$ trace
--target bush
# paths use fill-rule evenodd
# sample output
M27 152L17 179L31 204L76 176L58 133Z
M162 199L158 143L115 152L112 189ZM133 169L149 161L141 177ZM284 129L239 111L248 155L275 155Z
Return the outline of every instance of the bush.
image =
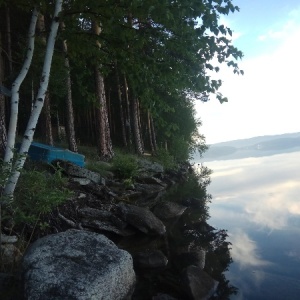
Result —
M87 169L91 171L99 173L100 175L105 177L106 176L110 173L108 172L111 171L112 167L109 163L100 161L87 161L85 167Z
M113 170L118 177L122 179L128 179L132 178L136 176L138 172L138 164L136 159L133 155L127 154L123 154L120 153L116 154L112 161L113 169Z
M174 156L171 155L167 150L163 149L158 149L156 153L155 160L156 160L161 164L162 164L165 170L171 170L176 168L177 166L177 165L175 161Z
M11 205L11 207L14 212L14 221L16 224L21 223L37 223L41 215L48 213L55 207L65 202L72 194L70 190L66 188L66 178L62 178L60 170L56 170L54 174L44 171L43 172L35 170L23 170L20 177L15 193L15 198Z

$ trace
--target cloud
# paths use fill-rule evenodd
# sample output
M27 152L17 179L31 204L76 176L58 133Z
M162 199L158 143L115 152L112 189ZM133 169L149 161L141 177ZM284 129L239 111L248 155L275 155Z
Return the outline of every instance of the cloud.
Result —
M231 234L230 235L230 240L233 246L231 251L232 257L235 263L239 264L240 268L242 269L250 267L258 267L270 265L271 263L267 261L262 259L259 254L259 250L256 244L246 233L241 230L238 230Z
M300 52L300 25L294 28L292 32L286 35L282 41L268 52L259 56L249 59L245 56L244 60L240 64L240 68L246 72L244 76L234 75L230 69L225 66L221 70L215 77L222 79L223 85L220 90L223 94L229 98L229 102L221 105L218 101L212 97L208 103L197 103L196 107L203 124L201 131L206 137L207 143L214 143L234 139L264 135L269 134L277 134L291 132L296 132L300 129L298 112L299 98L299 86Z
M235 224L231 227L241 227L245 226L245 222L251 226L255 225L262 229L263 228L269 231L286 229L287 228L294 228L293 217L299 218L300 214L299 191L300 193L300 180L298 167L295 161L300 161L300 152L293 153L283 154L266 157L253 158L234 160L211 162L206 163L209 168L213 170L214 177L212 178L212 182L208 188L208 192L213 195L213 200L211 208L215 217L220 220L227 219L229 213L235 218L229 218ZM231 168L234 172L229 172ZM242 215L242 219L238 217Z
M296 9L294 9L289 12L285 20L271 25L271 27L265 32L261 35L258 38L259 41L278 40L283 40L288 38L299 30L300 25L299 21L300 17L300 8Z

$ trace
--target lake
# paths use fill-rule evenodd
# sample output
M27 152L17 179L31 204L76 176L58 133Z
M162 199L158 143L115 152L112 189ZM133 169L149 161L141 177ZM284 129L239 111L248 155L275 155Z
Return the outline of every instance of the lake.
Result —
M226 275L231 284L237 287L240 291L231 299L280 300L300 300L300 152L294 152L262 157L206 162L203 164L213 170L211 177L212 182L208 187L208 191L213 197L210 207L210 225L220 229L228 229L229 239L232 244L231 254L234 261Z

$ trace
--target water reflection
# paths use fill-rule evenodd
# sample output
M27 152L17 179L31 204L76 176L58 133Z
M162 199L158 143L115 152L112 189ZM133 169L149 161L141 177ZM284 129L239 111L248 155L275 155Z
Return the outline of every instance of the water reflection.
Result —
M239 288L239 293L235 299L286 299L293 300L300 299L300 175L299 169L300 152L295 152L265 157L220 161L204 163L214 172L211 177L212 181L207 191L213 195L213 200L210 207L211 225L218 228L227 228L230 235L229 239L233 245L231 253L234 261L227 276L231 283Z

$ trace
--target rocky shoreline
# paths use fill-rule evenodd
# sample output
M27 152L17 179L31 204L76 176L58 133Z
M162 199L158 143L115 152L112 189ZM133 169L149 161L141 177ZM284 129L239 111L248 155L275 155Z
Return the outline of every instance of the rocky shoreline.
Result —
M44 217L44 221L49 225L46 232L35 232L34 241L22 258L20 271L14 274L0 273L0 291L1 299L69 299L80 299L84 300L99 299L167 300L194 299L227 299L221 296L224 287L230 290L222 273L231 261L224 231L217 231L208 224L204 216L205 200L192 197L181 199L169 199L166 195L170 189L181 187L190 177L195 175L192 166L187 163L181 165L178 171L165 172L159 164L141 160L139 175L133 184L127 184L110 174L109 178L103 178L99 174L66 162L57 162L69 178L69 188L74 191L74 197ZM18 237L11 237L11 242L2 242L2 247L14 247ZM215 255L218 251L223 255L220 259ZM20 256L13 256L17 261Z

